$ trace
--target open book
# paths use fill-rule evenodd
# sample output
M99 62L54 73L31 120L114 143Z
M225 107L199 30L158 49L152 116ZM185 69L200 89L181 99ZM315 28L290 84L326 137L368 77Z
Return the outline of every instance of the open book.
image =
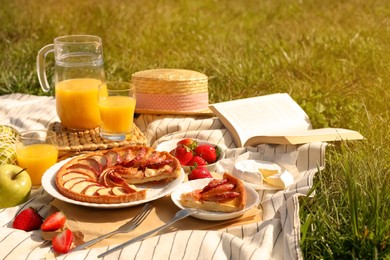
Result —
M312 129L310 121L307 115L301 107L286 93L278 93L274 94L211 104L210 108L213 112L222 122L231 133L238 147L252 146L263 143L278 144L299 144L320 141L360 140L364 138L361 134L355 131L341 128L332 128Z

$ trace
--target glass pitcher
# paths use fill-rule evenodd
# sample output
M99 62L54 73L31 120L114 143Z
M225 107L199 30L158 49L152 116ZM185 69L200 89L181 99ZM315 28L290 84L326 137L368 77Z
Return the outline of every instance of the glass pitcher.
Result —
M98 86L105 81L105 77L103 63L103 51L101 37L90 35L70 35L68 36L62 36L54 39L54 44L49 44L45 46L38 52L37 59L37 68L38 78L43 91L48 92L50 88L46 75L46 57L48 53L54 52L55 64L54 76L55 86L56 107L57 113L63 125L68 128L80 130L91 129L98 127L100 123L100 117L98 105Z

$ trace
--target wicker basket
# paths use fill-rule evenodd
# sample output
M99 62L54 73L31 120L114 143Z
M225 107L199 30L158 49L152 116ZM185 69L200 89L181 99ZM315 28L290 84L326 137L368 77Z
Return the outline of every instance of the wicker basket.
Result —
M104 139L100 136L99 128L81 131L70 130L65 127L59 122L54 122L49 125L49 130L56 132L58 148L59 150L59 160L79 154L85 152L99 150L104 150L123 146L142 145L146 145L146 139L144 135L137 126L133 123L133 133L129 139L120 142L112 141Z

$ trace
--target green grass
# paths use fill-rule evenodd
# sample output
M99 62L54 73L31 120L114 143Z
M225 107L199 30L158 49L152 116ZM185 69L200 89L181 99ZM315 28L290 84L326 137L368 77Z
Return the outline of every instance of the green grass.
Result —
M327 167L316 176L316 197L302 200L301 214L302 224L302 249L307 259L390 259L390 224L389 220L390 196L389 158L390 116L390 51L390 5L384 1L358 0L342 1L338 0L280 1L276 0L252 1L176 1L172 0L146 1L51 0L47 1L3 0L0 15L0 94L16 92L47 95L40 90L35 68L35 58L38 50L58 36L69 34L92 34L101 36L103 40L106 77L110 79L129 80L133 72L154 68L184 68L205 72L209 77L210 102L215 102L279 92L287 92L306 110L315 128L329 126L356 129L365 136L367 140L329 147L326 155Z

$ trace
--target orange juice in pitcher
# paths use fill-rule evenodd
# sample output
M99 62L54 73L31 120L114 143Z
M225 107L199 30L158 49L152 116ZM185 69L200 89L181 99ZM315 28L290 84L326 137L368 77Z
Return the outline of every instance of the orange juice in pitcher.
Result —
M98 128L100 121L100 117L98 105L98 86L105 81L103 65L103 56L102 43L100 37L89 35L70 35L56 38L53 44L46 45L38 52L37 63L38 78L44 91L48 92L50 88L46 77L45 66L46 55L53 51L55 55L55 69L54 73L56 98L56 103L57 113L63 125L68 128L80 130Z
M90 129L99 126L100 120L100 116L98 104L98 86L102 83L100 80L89 78L80 78L78 79L71 79L59 82L56 85L55 91L56 99L56 105L57 113L63 125L73 129Z

